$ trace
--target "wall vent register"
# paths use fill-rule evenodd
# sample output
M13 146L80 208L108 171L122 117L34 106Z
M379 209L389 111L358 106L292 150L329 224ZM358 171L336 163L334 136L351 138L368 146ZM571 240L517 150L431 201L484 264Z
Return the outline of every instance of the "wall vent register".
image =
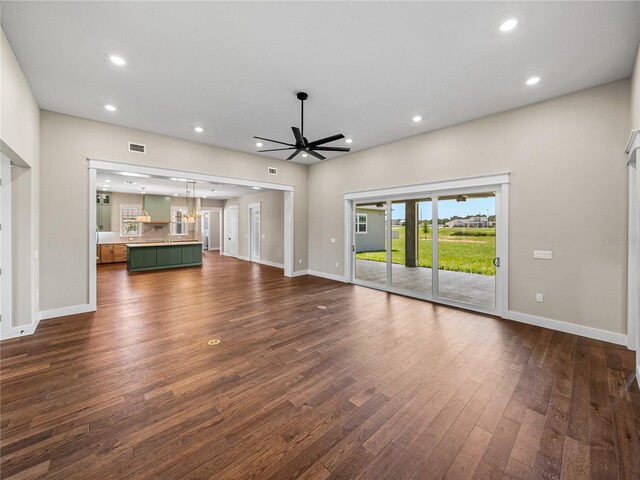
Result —
M128 145L128 150L131 152L146 154L146 145L142 144L132 143L134 142L129 142Z

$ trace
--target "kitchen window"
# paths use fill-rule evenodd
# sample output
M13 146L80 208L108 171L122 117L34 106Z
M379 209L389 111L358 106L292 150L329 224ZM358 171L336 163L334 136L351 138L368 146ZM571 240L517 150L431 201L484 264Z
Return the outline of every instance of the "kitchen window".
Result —
M186 212L179 208L171 208L171 218L170 231L171 235L188 235L188 224L183 222L184 215L186 215Z
M141 236L142 227L140 223L136 222L136 217L142 214L142 205L120 205L120 236L122 237Z

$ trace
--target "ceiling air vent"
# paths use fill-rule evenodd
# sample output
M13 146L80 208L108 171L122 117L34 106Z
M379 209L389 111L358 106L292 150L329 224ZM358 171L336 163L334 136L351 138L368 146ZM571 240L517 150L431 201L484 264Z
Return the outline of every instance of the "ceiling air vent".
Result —
M277 168L273 167L268 167L268 174L275 175L277 175Z
M146 153L146 145L129 142L128 146L130 147L128 149L130 152L141 153L143 154Z

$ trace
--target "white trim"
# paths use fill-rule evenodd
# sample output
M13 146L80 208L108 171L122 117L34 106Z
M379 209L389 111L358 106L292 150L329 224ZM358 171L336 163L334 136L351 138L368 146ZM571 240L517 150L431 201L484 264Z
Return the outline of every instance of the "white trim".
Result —
M301 270L297 271L294 271L292 275L292 277L296 277L300 276L309 275L309 270Z
M553 330L576 335L626 346L627 342L627 335L623 334L580 325L572 323L511 311L507 311L502 317L506 319L537 326Z
M85 313L89 313L95 311L95 307L93 307L89 304L80 304L82 305L77 305L41 311L40 314L40 319L42 320L59 317L71 315L75 315Z
M210 174L205 174L187 171L146 166L127 163L122 163L104 159L88 158L89 162L89 168L93 168L102 170L126 172L173 177L187 177L191 180L199 180L207 182L225 183L235 185L257 187L285 191L293 191L294 187L290 185L236 178Z
M349 280L353 279L353 262L352 257L355 256L355 238L351 224L351 220L354 213L353 201L345 200L344 203L344 266L344 274L343 278Z
M395 187L360 191L349 192L344 194L345 200L368 200L382 197L391 198L402 196L404 199L408 195L416 194L419 195L425 192L437 192L449 190L469 189L478 187L483 188L509 183L510 172L503 173L460 178L456 179Z
M294 191L286 191L284 194L284 275L290 278L293 274L294 268L294 217L295 213L294 208Z
M39 324L40 320L41 319L37 318L30 324L26 325L21 325L13 327L9 327L7 330L6 335L2 337L2 340L6 340L19 337L26 336L34 334Z
M12 321L12 211L12 181L11 160L3 151L0 155L0 168L2 169L0 191L0 217L2 229L0 229L1 243L0 252L2 273L0 275L0 314L2 318L0 322L0 339L13 338L11 325Z
M89 275L89 305L92 311L97 310L97 254L98 234L96 226L96 191L97 173L95 168L90 168L89 171L89 223L88 227L89 243L88 261Z
M284 264L270 261L266 260L251 260L250 257L237 255L239 256L234 257L240 260L249 262L256 263L267 266L282 269L284 269Z
M317 271L312 270L308 270L308 275L310 275L340 282L347 283L347 282L344 276L333 274Z

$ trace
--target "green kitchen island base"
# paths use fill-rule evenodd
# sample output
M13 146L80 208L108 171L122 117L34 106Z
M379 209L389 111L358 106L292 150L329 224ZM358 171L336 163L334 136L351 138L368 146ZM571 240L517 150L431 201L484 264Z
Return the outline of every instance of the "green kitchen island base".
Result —
M186 242L182 243L169 243L127 244L127 271L134 272L203 265L202 264L202 242Z

